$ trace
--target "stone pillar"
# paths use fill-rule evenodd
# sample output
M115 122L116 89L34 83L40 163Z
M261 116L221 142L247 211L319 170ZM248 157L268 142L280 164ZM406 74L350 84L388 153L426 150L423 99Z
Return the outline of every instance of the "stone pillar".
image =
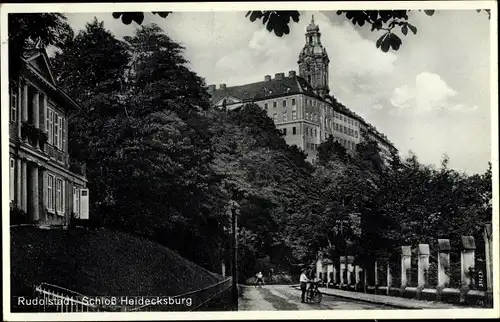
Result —
M360 273L362 269L359 265L355 265L354 268L355 286L355 290L357 290L361 281L360 278Z
M346 258L345 256L341 256L340 259L340 288L342 288L346 282L344 279L344 273L347 267L346 262Z
M27 212L28 208L27 203L28 185L27 166L27 160L22 158L21 163L21 209L26 212Z
M473 236L462 236L462 241L461 264L461 277L460 298L460 302L464 304L467 300L467 294L473 284L473 275L475 267L475 241Z
M374 291L376 295L378 291L379 282L378 277L378 260L376 259L374 263Z
M330 263L330 264L327 265L327 287L331 284L333 283L333 276L334 265Z
M322 280L322 275L323 271L322 262L321 258L319 258L316 263L316 278L321 278Z
M490 223L485 226L483 233L483 236L485 245L486 275L486 294L485 303L488 307L493 305L493 262L492 239L492 224Z
M28 216L33 223L39 220L39 175L38 166L34 163L30 162L29 167L29 179L30 183L29 196L29 206L28 208L29 212Z
M33 109L32 113L33 121L33 125L37 128L39 128L40 119L39 104L39 93L37 90L33 95L32 106Z
M400 292L402 296L404 293L405 288L408 286L409 282L407 278L407 270L411 270L411 246L401 246L401 285Z
M363 268L363 279L364 277L363 289L364 293L367 293L368 286L367 283L367 270L365 265Z
M418 280L417 295L417 299L421 298L420 297L421 292L425 287L427 283L426 278L426 272L429 268L429 259L430 253L428 244L419 244L418 249Z
M333 265L333 283L334 287L336 285L338 281L337 280L337 268L333 263L332 267Z
M462 242L463 248L461 254L461 278L462 286L469 286L474 283L471 274L474 270L475 266L475 241L473 236L462 236Z
M16 164L16 177L15 182L16 196L15 198L16 202L16 206L20 209L22 209L22 170L21 159L17 157Z
M354 262L354 257L352 256L348 256L347 259L347 281L348 289L352 283L354 268L353 264Z
M450 278L447 271L450 266L450 252L451 248L449 239L438 239L438 290L442 290L449 284Z
M43 167L39 167L38 174L38 179L39 191L38 189L39 197L39 218L40 220L45 222L47 220L46 216L47 216L45 209L46 209L46 192L47 190L45 177L46 171L47 170Z
M387 280L387 292L386 290L387 295L390 295L390 288L392 284L392 279L390 263L390 258L388 258L386 266L387 272L386 276Z

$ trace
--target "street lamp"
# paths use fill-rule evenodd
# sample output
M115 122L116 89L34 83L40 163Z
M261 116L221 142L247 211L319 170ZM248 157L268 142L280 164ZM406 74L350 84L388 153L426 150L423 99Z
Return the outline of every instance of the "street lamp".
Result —
M232 284L231 301L234 308L237 308L238 302L237 274L237 247L238 249L237 240L237 216L239 212L239 204L235 201L231 199L230 205L231 209L232 239L232 263L231 267L232 275Z

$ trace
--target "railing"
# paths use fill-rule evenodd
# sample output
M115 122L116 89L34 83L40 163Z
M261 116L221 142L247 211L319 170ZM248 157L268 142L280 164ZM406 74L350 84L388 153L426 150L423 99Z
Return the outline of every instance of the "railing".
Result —
M200 289L173 296L144 297L124 296L117 297L111 296L104 297L86 296L77 292L55 285L47 283L43 283L35 288L35 292L38 296L38 301L41 312L91 312L134 311L194 311L208 304L225 292L230 291L232 283L232 279L228 278L216 284ZM149 304L137 305L141 300Z
M349 289L362 292L405 297L423 300L440 301L470 306L492 307L493 291L492 285L493 273L491 242L491 228L486 228L484 235L484 241L485 252L479 249L480 258L475 258L475 242L473 236L462 236L462 247L460 251L460 261L451 256L450 242L446 239L439 239L437 249L430 249L429 244L419 244L413 253L410 246L401 247L400 257L381 258L362 265L355 265L354 272L362 270L363 274L352 274L350 284L354 283L359 286L363 284L366 276L366 285ZM338 260L329 258L329 262L333 265L326 270L339 272L341 267ZM337 274L337 283L329 283L326 287L341 288ZM346 281L344 278L344 289Z

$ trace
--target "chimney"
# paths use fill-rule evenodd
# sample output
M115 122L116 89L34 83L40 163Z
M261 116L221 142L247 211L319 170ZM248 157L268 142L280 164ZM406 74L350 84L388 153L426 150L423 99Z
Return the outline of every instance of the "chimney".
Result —
M220 89L223 90L227 89L226 88L226 84L225 83L221 83L220 85Z
M276 73L275 75L275 79L278 80L282 80L284 77L284 73Z
M270 81L271 80L271 76L269 75L265 75L264 81L265 80L266 81Z
M289 72L289 78L295 78L296 76L296 71L292 70L290 71Z
M213 85L209 85L208 88L208 92L212 92L216 90L216 85L212 84Z

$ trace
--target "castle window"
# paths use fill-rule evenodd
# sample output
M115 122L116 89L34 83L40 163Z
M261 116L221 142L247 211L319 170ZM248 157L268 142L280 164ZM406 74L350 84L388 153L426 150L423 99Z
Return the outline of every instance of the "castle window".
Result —
M292 98L292 102L291 103L292 105L296 105L296 101L295 98Z
M267 111L268 107L268 103L265 103L264 106L264 107Z
M293 127L292 129L292 133L293 135L297 134L296 131L296 127Z
M296 120L297 118L297 112L296 111L292 111L292 120Z
M277 107L277 103L275 100L273 103L273 108L276 108Z
M276 123L278 120L278 118L277 113L274 113L273 115L273 119Z
M317 137L317 130L315 128L314 132L314 136Z
M282 130L283 135L287 136L285 135L287 135L287 130L288 129L284 128Z
M286 100L283 100L282 105L284 107L286 107Z

